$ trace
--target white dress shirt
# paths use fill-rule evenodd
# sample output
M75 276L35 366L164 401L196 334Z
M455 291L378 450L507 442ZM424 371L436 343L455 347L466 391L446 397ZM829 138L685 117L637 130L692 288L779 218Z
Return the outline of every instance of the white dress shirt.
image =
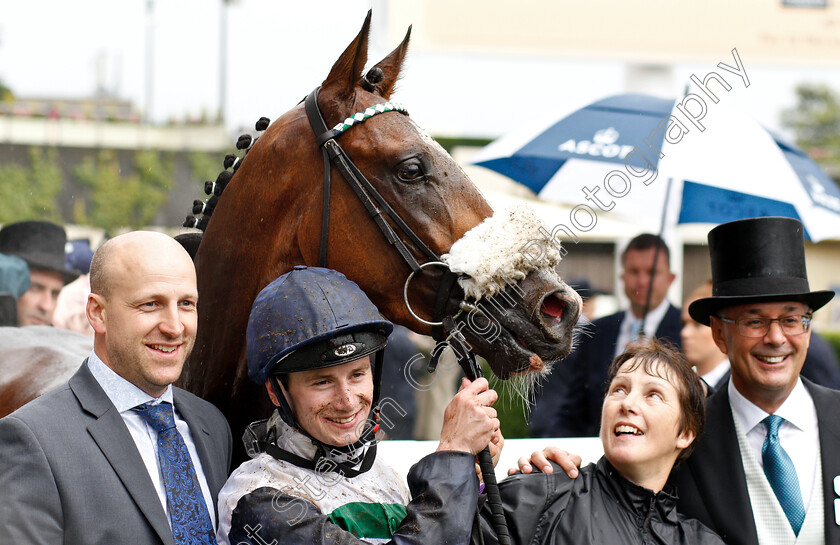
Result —
M795 467L801 490L804 506L807 512L814 483L816 462L819 440L816 408L810 395L800 378L788 397L775 413L786 420L779 428L779 439L782 447L790 457ZM766 427L761 421L770 415L741 395L730 380L728 390L731 407L743 430L757 460L763 469L762 449L767 433Z
M632 309L628 308L619 327L619 332L616 345L615 357L623 353L627 345L634 340L634 333L631 329L632 324L640 319L633 314ZM666 298L657 307L649 311L644 318L644 330L647 336L653 337L668 310L670 303Z
M710 386L714 387L720 380L730 369L730 361L726 358L710 371L700 377Z
M165 488L158 458L157 433L139 414L131 409L138 405L150 402L157 403L166 401L174 405L171 384L159 398L155 398L146 393L111 369L92 351L88 359L88 366L94 377L103 389L120 414L135 443L152 481L168 520L169 516ZM211 520L215 528L215 501L211 495L193 439L187 422L182 419L176 407L173 414L177 430L181 434L191 457Z

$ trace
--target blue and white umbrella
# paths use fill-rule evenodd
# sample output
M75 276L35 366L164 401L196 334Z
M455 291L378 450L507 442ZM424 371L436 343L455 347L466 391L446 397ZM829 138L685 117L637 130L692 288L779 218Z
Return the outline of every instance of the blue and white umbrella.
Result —
M708 101L703 111L699 105L638 94L623 94L599 100L551 124L506 135L481 150L470 162L499 172L534 190L542 199L585 207L595 215L605 212L620 215L653 232L677 223L720 223L748 217L771 216L795 217L804 223L807 236L813 241L840 237L840 189L804 152L761 127L756 121L721 102Z

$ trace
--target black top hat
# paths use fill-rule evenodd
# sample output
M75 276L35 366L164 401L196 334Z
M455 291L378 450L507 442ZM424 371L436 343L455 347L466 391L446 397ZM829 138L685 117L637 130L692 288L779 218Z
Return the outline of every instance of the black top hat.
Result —
M719 225L710 231L708 236L712 273L713 296L696 300L689 305L689 314L695 320L706 325L710 325L710 316L723 308L746 303L789 301L803 302L813 310L819 309L832 299L834 292L829 290L810 291L806 270L802 224L798 220L781 217L762 217L735 221Z
M46 221L25 221L7 225L0 229L0 253L15 255L25 260L31 269L41 269L57 272L63 276L65 285L79 276L79 272L65 268L65 247L67 240L66 233L61 226Z

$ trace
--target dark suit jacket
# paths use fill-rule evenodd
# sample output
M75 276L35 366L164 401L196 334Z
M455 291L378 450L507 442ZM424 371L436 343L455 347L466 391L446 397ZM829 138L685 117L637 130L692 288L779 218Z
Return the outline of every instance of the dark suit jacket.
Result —
M594 321L588 328L589 335L584 334L579 347L573 355L559 364L549 379L557 382L556 398L543 397L540 402L555 407L549 416L548 432L543 436L571 437L598 436L600 427L600 415L607 379L607 371L614 357L621 322L626 312L622 311ZM681 311L670 304L655 334L656 338L667 339L680 348Z
M758 540L728 396L728 388L722 388L709 399L706 426L695 450L687 461L678 467L671 476L671 483L677 486L679 497L678 510L686 516L697 519L720 535L728 545L758 545ZM840 543L840 527L835 522L835 493L833 481L840 473L840 456L836 455L840 447L840 392L821 387L803 378L817 410L822 466L822 478L825 509L825 543Z
M0 544L152 544L174 544L166 515L142 459L122 418L85 364L65 385L40 397L0 421ZM174 388L174 404L182 418L188 423L212 496L216 498L228 475L232 444L230 430L223 416L214 406L181 389Z

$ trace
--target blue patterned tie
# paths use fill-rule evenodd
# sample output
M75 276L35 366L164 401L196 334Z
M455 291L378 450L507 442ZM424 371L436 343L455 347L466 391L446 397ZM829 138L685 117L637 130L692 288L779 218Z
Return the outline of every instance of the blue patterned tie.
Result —
M165 487L170 520L175 543L179 545L196 544L216 544L214 530L188 449L175 425L172 405L166 401L157 405L145 404L132 408L158 433L158 458Z
M798 536L806 515L801 495L801 490L794 465L789 456L781 446L778 435L779 426L786 420L776 415L770 415L762 421L767 429L767 435L762 448L762 458L766 477L790 523L794 533Z

